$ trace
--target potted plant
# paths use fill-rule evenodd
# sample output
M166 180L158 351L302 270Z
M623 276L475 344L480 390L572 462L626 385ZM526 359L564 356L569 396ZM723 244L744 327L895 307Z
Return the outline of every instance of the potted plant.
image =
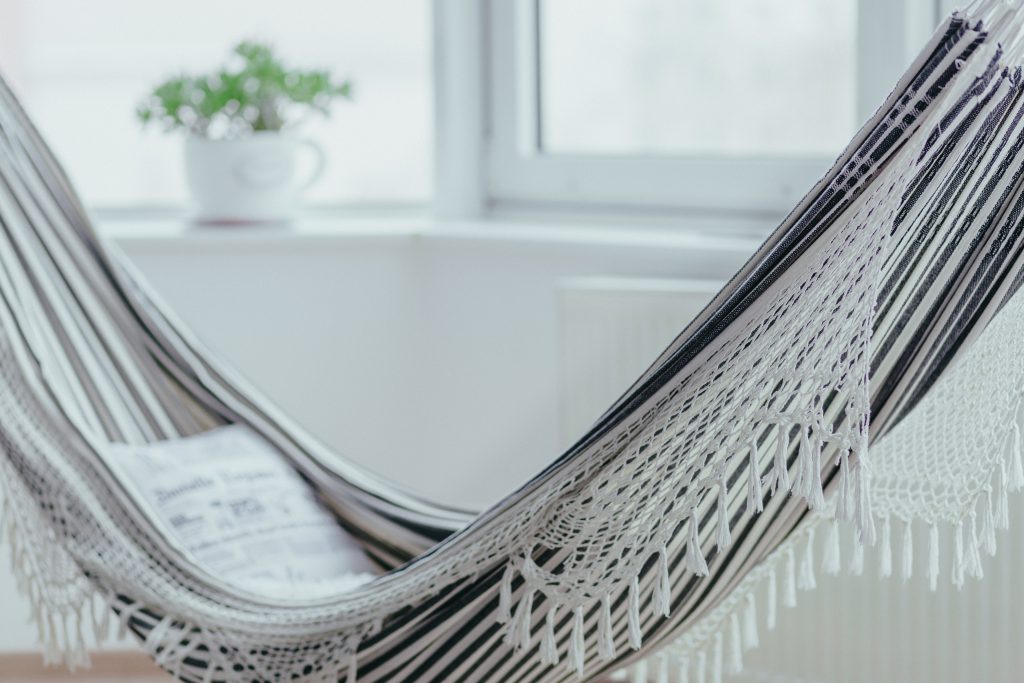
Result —
M312 115L328 115L334 101L351 97L351 82L335 80L327 70L297 70L286 68L269 45L245 41L233 49L234 62L207 75L174 77L160 84L138 105L137 116L144 125L157 124L167 131L184 131L187 183L197 207L197 220L208 222L284 221L295 215L301 193L321 176L326 162L322 149L314 142L294 135L299 122ZM310 178L299 180L297 170L301 148L312 150L316 164Z

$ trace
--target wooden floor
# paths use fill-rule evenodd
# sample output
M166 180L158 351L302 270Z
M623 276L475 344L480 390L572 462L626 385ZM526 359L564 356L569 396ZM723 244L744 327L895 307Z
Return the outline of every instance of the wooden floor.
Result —
M174 683L174 679L155 667L143 653L126 651L92 653L92 665L90 669L70 672L64 667L43 667L40 653L0 654L0 683Z
M70 672L64 667L44 667L39 653L0 654L0 683L57 683L73 681L79 683L171 683L172 679L153 665L149 658L140 652L123 651L98 652L92 655L92 665L91 669Z

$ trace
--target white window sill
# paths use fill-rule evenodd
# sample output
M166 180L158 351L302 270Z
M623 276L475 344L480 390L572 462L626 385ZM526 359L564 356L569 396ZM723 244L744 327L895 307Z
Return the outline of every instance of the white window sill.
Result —
M127 217L109 217L96 220L100 234L117 242L138 248L174 244L194 244L212 248L288 244L292 246L349 243L401 243L409 241L508 242L512 243L680 249L752 253L761 243L774 223L766 219L737 220L716 218L667 220L629 219L569 219L560 217L484 218L473 220L439 220L428 215L382 214L340 214L336 216L317 215L299 219L289 224L200 225L183 218Z

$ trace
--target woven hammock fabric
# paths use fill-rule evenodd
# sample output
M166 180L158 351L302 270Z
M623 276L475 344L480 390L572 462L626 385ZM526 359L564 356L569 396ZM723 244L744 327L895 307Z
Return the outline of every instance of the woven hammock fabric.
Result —
M409 495L326 450L204 349L112 248L97 238L65 175L6 85L0 89L0 468L16 571L51 659L84 664L89 630L101 635L111 614L139 638L161 666L186 681L568 681L605 675L659 650L664 675L717 681L756 640L755 587L781 573L784 605L797 584L812 587L814 529L828 524L827 566L837 567L832 520L849 521L857 531L856 558L879 538L883 565L894 521L949 522L961 528L952 578L980 574L980 554L1003 519L1005 492L1022 484L1014 424L1024 370L1014 356L1024 244L1021 74L1013 44L1022 18L1004 3L982 3L942 25L889 97L833 166L736 276L623 397L569 450L523 487L480 515L462 512ZM318 599L283 600L254 594L210 575L161 535L106 463L111 442L144 443L193 434L230 423L246 424L272 444L314 487L344 525L388 572L365 586Z

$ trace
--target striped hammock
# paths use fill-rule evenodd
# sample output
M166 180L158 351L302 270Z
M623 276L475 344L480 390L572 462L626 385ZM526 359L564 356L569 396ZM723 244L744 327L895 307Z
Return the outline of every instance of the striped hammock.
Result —
M910 520L932 524L929 577L934 586L942 569L936 525L953 524L957 534L945 569L956 583L982 572L981 552L995 552L995 529L1007 523L1006 493L1024 484L1016 419L1024 386L1024 354L1018 353L1024 303L1013 297L1024 276L1024 98L1018 37L1024 17L1001 1L982 2L942 24L893 91L826 174L712 302L586 434L531 481L488 510L473 515L409 495L327 451L196 342L113 248L97 237L64 173L7 87L0 84L0 477L17 578L30 600L48 658L79 666L112 615L167 670L184 681L453 681L517 683L593 679L630 666L642 680L653 664L661 680L719 681L757 640L759 613L770 626L799 587L813 587L818 537L826 571L841 566L838 523L854 527L851 569L863 566L865 545L876 547L882 573L893 571L892 528L903 529L902 573L912 572ZM210 574L160 532L109 465L112 444L143 444L198 434L228 424L245 425L270 443L328 504L340 523L387 572L370 582L327 597L287 600L258 594Z

